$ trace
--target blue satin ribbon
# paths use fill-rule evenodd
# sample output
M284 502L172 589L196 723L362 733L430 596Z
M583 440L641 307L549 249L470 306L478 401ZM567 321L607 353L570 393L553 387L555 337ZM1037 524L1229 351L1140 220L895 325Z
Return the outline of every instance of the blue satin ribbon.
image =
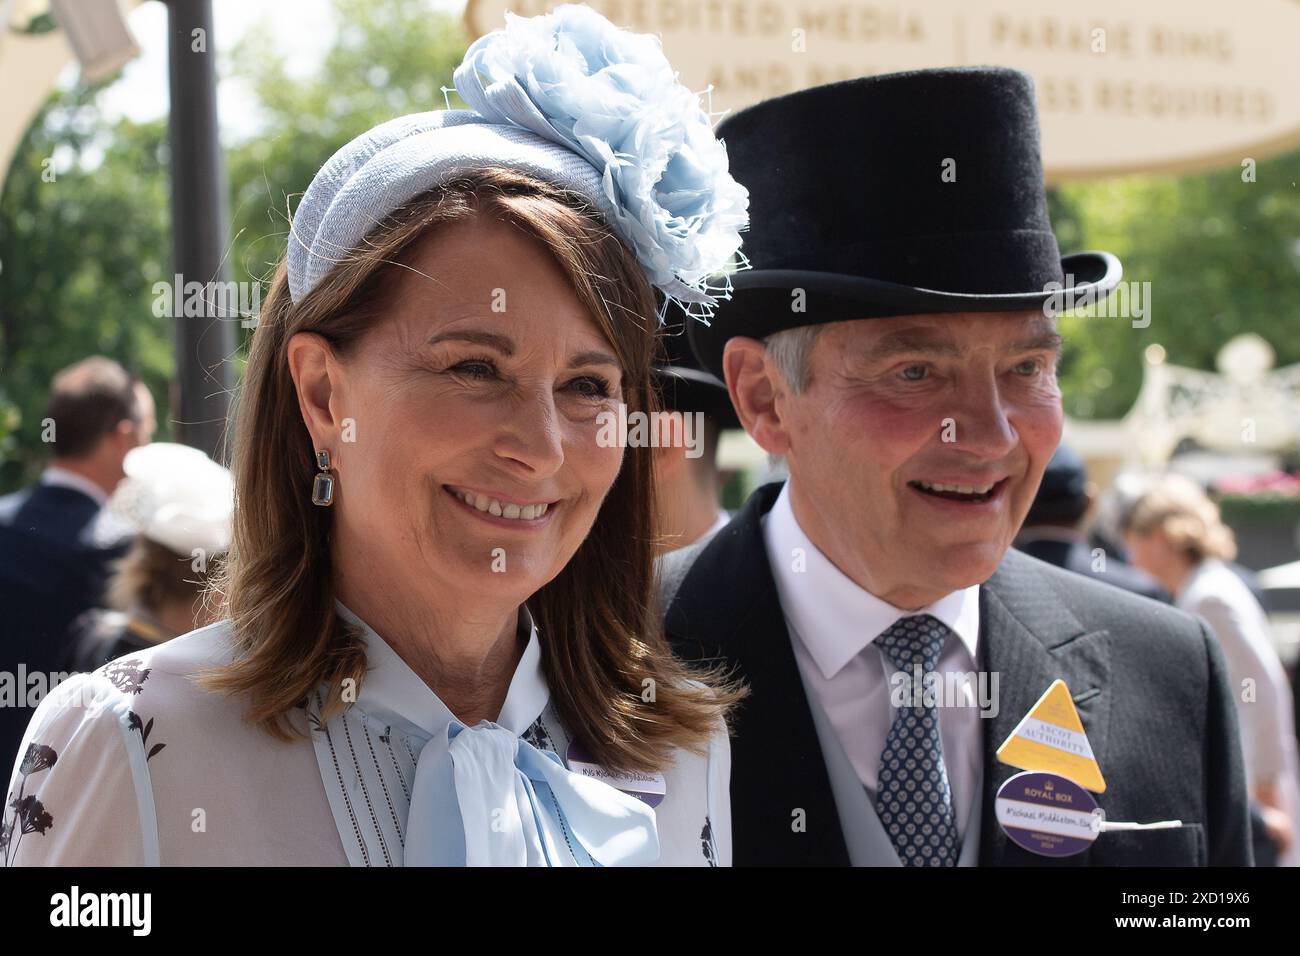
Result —
M647 865L659 859L659 845L653 808L601 781L567 770L555 753L539 750L504 727L485 721L471 728L453 719L444 733L429 740L419 755L412 788L403 857L406 866L502 866Z

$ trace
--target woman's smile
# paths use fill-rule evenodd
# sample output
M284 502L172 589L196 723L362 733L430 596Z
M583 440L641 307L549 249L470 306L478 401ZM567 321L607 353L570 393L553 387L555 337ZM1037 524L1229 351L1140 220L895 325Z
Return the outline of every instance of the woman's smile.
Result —
M442 485L443 489L463 510L495 525L520 530L536 530L548 525L559 506L559 501L541 500L523 503L517 499L505 498L451 485Z

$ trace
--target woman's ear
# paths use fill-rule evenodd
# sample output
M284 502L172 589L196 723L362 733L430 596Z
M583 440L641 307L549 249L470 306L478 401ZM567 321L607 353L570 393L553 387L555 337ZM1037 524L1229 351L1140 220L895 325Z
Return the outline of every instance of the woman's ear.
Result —
M769 454L784 455L789 447L788 423L782 419L776 398L783 393L784 382L768 354L765 344L760 340L744 337L732 337L724 346L723 369L730 398L745 431Z
M307 332L300 332L293 335L287 344L287 360L296 391L302 416L316 449L328 449L337 454L341 424L335 410L339 407L342 368L329 343L319 334Z

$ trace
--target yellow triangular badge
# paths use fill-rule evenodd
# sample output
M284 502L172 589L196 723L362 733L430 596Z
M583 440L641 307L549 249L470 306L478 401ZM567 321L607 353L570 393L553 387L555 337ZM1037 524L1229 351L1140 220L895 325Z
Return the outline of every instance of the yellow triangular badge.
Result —
M1002 762L1021 769L1057 773L1069 778L1081 786L1096 793L1105 792L1106 785L1065 682L1057 678L997 750L996 755Z

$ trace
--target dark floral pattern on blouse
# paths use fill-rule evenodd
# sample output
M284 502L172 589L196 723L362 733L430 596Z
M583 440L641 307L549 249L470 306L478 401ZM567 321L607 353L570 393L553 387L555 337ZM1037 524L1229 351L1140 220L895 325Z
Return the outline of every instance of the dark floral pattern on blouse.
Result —
M711 827L711 822L706 815L705 823L701 835L702 847L703 853L710 866L714 867L718 866Z
M106 664L100 671L123 694L140 695L152 669L142 667L139 661L130 657L125 657ZM150 718L146 724L133 709L127 713L128 727L141 733L142 743L146 750L146 760L150 759L167 746L163 743L155 743L150 749L149 737L154 725L154 719Z
M310 725L312 733L324 732L324 727L321 722L320 715L322 703L318 692L311 700L305 698L294 707L303 711L306 718Z
M103 675L113 683L116 688L124 693L135 695L140 694L151 669L141 667L139 661L128 657L108 663L102 670Z
M150 718L147 723L142 723L141 718L133 711L129 711L127 719L130 728L141 733L143 746L147 749L146 761L150 759L167 745L163 743L157 743L149 750L148 745L148 740L154 724L154 719Z
M49 769L57 762L57 752L49 746L33 742L28 747L19 765L20 783L18 794L9 804L0 826L0 846L5 867L15 858L23 836L32 833L43 834L53 826L53 817L34 795L25 794L28 776ZM13 815L9 815L8 810L13 810Z
M551 738L547 732L540 716L534 722L521 736L523 740L539 750L557 752Z

